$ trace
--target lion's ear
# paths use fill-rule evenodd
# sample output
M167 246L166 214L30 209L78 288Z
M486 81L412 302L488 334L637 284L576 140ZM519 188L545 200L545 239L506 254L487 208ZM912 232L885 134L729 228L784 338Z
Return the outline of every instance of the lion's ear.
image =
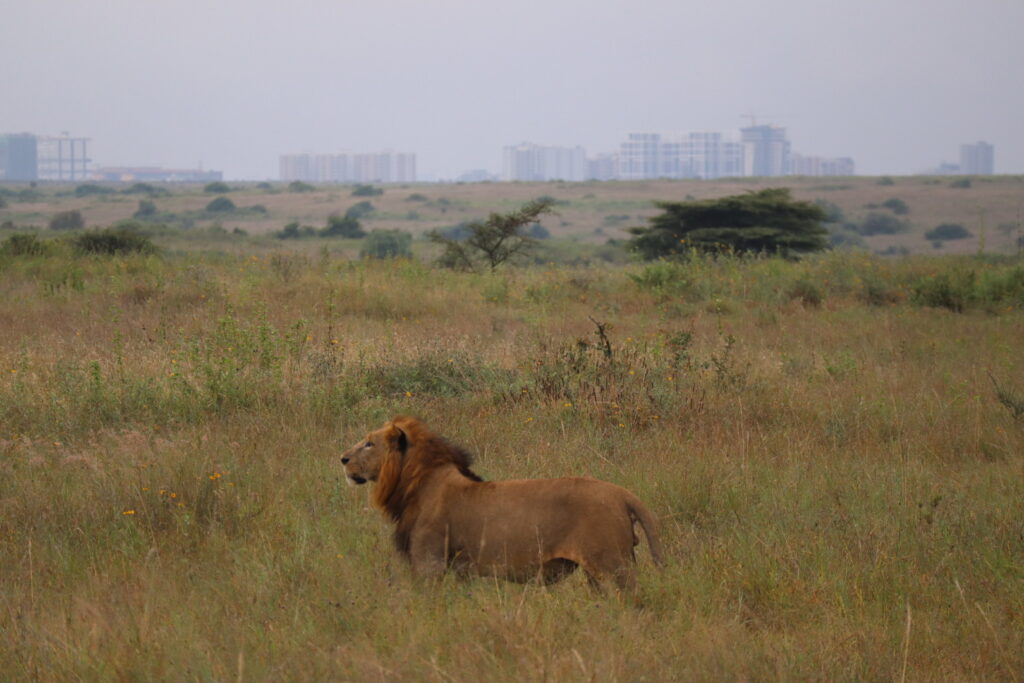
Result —
M408 447L408 436L406 432L393 421L389 425L385 438L392 447L404 455Z

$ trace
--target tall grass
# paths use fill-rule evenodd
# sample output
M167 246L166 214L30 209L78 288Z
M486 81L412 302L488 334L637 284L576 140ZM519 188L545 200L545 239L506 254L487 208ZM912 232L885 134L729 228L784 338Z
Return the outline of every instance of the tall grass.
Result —
M680 679L1011 679L1024 671L1023 426L1010 407L1023 392L1019 340L1024 336L1018 264L968 260L885 261L865 256L831 255L799 262L719 259L608 269L530 269L480 276L437 271L412 262L350 264L325 255L292 269L284 260L251 255L79 256L26 250L0 256L0 667L8 678L412 679L565 680ZM346 486L336 459L340 449L396 412L416 414L478 455L477 470L488 479L589 474L635 489L661 519L669 566L658 572L641 549L639 604L593 594L578 576L551 588L448 579L438 587L415 586L391 548L388 527L361 490ZM943 278L964 295L958 307L926 294Z

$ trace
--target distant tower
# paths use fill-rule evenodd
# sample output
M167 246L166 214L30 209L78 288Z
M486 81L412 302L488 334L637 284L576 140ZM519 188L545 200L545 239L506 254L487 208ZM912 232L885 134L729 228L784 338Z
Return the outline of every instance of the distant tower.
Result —
M620 169L619 175L622 180L634 180L658 178L662 172L662 166L660 157L662 142L660 134L654 133L630 133L620 147L619 160Z
M786 175L789 171L790 155L790 144L786 137L786 128L770 125L755 125L741 129L741 138L744 149L744 176L777 176Z
M88 153L88 146L90 139L70 136L65 132L58 136L48 136L39 138L38 147L38 174L40 179L55 181L80 181L88 177L90 160Z
M8 134L0 135L0 180L33 181L38 179L38 140L35 135L25 133L21 134Z
M963 144L960 148L960 160L959 171L964 174L977 175L990 175L994 173L994 146L988 143L980 141L973 144Z

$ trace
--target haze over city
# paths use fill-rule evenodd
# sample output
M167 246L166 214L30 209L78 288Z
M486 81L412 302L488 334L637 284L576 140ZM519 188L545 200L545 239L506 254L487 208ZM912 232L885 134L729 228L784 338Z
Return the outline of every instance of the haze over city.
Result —
M795 149L808 154L855 158L859 174L922 173L956 157L959 144L981 140L994 144L996 173L1024 173L1024 90L1022 81L1024 4L1002 0L865 2L841 5L800 0L772 4L743 0L701 4L676 0L617 0L596 4L579 0L523 0L512 5L451 0L358 3L306 0L293 3L112 0L101 5L57 0L39 0L7 6L0 29L0 132L67 133L90 138L93 164L216 168L232 179L276 179L280 153L391 150L415 152L421 178L454 178L469 168L499 170L503 146L525 141L553 145L581 145L594 153L614 150L633 131L732 131L756 121L785 126Z

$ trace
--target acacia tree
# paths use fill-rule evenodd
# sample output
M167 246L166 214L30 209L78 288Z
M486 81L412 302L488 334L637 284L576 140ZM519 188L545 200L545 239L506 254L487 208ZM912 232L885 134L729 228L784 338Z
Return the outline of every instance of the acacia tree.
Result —
M518 210L503 214L491 213L486 220L464 224L466 235L464 239L456 239L436 231L428 233L430 240L443 246L444 250L438 260L442 265L460 270L479 271L484 265L492 271L515 256L526 253L536 245L537 240L530 236L526 228L536 222L539 216L553 212L553 200L542 198L527 203Z
M709 200L656 203L663 213L649 219L649 226L631 228L630 232L635 235L629 246L646 259L669 257L695 249L702 252L760 253L787 254L827 249L826 211L811 202L793 200L788 188L770 188L758 191Z

